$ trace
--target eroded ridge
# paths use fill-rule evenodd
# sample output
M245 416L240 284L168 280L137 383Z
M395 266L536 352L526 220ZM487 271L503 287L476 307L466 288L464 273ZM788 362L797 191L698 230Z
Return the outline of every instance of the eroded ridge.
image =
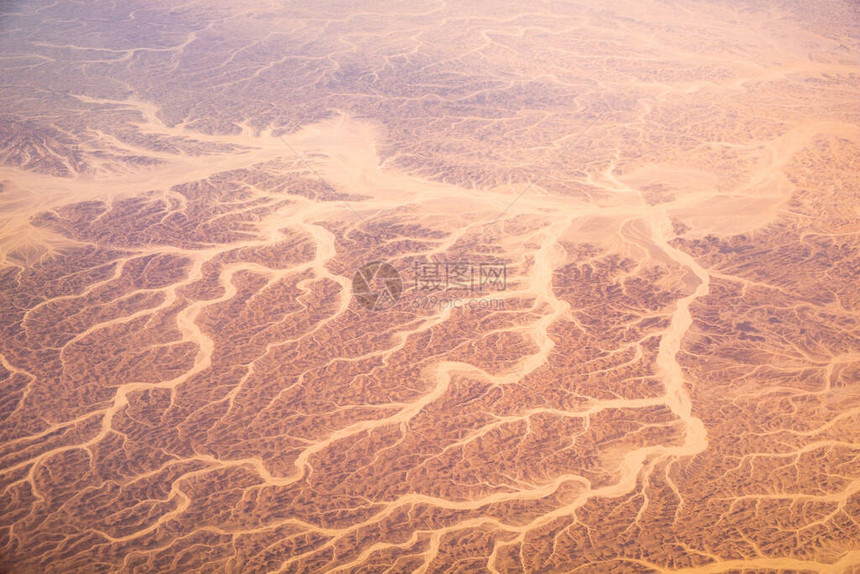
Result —
M0 139L0 567L16 572L610 572L853 571L860 563L860 370L858 216L857 46L849 6L735 7L677 4L529 7L405 3L394 16L368 5L338 18L320 8L188 4L180 10L96 4L15 5L2 14L5 117ZM398 303L382 312L368 312L351 299L351 277L364 263L383 260L400 270L404 289ZM503 265L507 282L433 289L417 273L435 264Z

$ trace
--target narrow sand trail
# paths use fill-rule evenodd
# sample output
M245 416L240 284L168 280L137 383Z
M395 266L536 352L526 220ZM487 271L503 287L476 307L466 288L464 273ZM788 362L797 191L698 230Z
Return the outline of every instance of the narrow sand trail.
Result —
M51 449L3 471L29 467L28 475L16 482L29 482L36 491L34 474L43 461L67 450L90 448L111 434L113 418L129 404L130 394L158 388L172 390L211 367L216 343L197 324L202 312L236 296L235 274L245 271L265 277L269 286L291 275L312 274L297 286L306 293L314 281L331 280L340 286L335 312L324 320L326 324L349 312L350 278L332 272L328 264L337 257L337 237L320 223L336 219L358 224L407 205L433 218L444 217L447 209L471 210L476 221L487 221L510 206L510 194L430 182L384 169L377 154L378 129L340 115L281 139L270 132L215 136L194 134L194 138L232 150L203 156L164 156L165 166L144 169L132 176L61 179L2 168L0 178L15 181L13 209L4 213L6 229L26 229L30 216L83 199L109 202L154 190L167 193L175 185L277 160L294 164L297 172L313 177L318 174L337 191L363 199L323 202L251 188L260 199L286 202L256 223L255 239L196 249L156 246L139 249L117 262L113 276L98 283L106 284L118 277L129 260L147 253L169 253L189 258L190 269L180 282L156 290L164 295L159 305L89 326L66 345L73 345L99 330L165 310L177 301L179 290L202 278L205 263L236 249L275 246L285 238L282 228L300 234L314 246L315 258L279 270L248 262L225 264L217 277L222 293L213 299L191 302L176 317L181 342L197 346L192 368L169 380L152 383L134 382L117 386L111 405L19 440L23 443L100 416L100 430L85 442ZM533 261L529 272L518 288L501 296L532 298L539 317L516 330L537 349L517 359L504 372L493 374L468 362L440 360L425 369L429 389L410 403L392 403L394 414L347 425L306 446L294 460L290 474L276 477L258 457L225 460L201 454L191 459L206 464L206 468L179 476L168 495L177 507L139 531L122 537L102 536L116 542L139 539L184 512L192 502L182 489L182 482L218 469L240 467L250 469L262 480L256 488L291 485L313 474L312 458L334 444L389 427L405 429L416 416L446 394L454 376L464 375L502 386L520 382L548 362L555 346L548 329L570 315L570 305L554 293L554 271L567 260L561 241L579 218L601 216L635 224L635 232L607 228L607 235L618 234L659 260L678 266L689 278L688 292L675 301L668 327L662 332L656 362L664 393L656 398L595 400L582 410L534 409L504 418L461 437L451 448L475 441L500 426L543 414L586 420L605 410L668 407L683 428L683 444L639 446L620 455L612 483L596 487L572 469L545 482L469 500L455 500L413 493L377 503L382 508L364 521L342 528L324 528L292 519L260 527L263 531L289 524L331 539L312 552L320 552L363 528L384 521L401 508L427 505L449 510L476 511L493 504L541 499L573 484L578 491L574 499L523 525L508 524L493 518L471 518L445 528L415 534L404 546L428 536L430 543L418 572L426 571L448 532L485 525L506 533L495 545L486 566L496 573L495 561L504 547L521 543L529 532L572 514L591 499L620 497L631 493L657 463L693 456L707 448L707 432L701 420L694 415L678 356L685 335L692 324L691 305L709 293L710 274L691 257L671 245L674 235L670 211L692 200L684 198L662 205L648 206L636 189L614 177L611 166L603 173L586 174L581 183L594 185L617 195L618 200L604 207L577 199L538 193L525 194L507 217L526 215L543 222L526 251ZM401 330L398 343L383 351L370 352L356 360L376 356L389 357L402 348L409 337L441 325L452 317L452 308L418 319ZM167 127L158 120L155 108L138 102L98 102L135 107L142 115L141 131L172 137L189 137L181 127ZM456 229L427 253L443 254L456 242L480 226ZM252 361L240 382L224 399L232 410L234 400L255 369ZM373 553L397 545L378 542L340 570L357 565ZM272 571L287 572L304 554L286 560ZM57 300L84 296L99 285L91 285L77 294L64 295ZM793 150L803 142L792 140L785 144ZM260 359L281 343L269 344ZM517 247L500 239L506 251ZM40 236L29 236L38 248ZM308 175L305 160L315 172Z
M245 169L273 160L296 161L291 146L312 163L316 171L336 189L371 198L350 205L367 218L408 203L431 210L471 197L474 208L490 214L508 206L509 198L503 194L423 181L382 169L376 150L377 131L371 126L341 116L307 128L286 138L290 146L270 132L255 134L245 127L241 134L212 136L194 133L194 139L231 149L227 152L197 157L159 154L165 165L118 177L92 176L63 179L4 168L0 176L15 181L19 200L18 210L4 212L7 221L18 221L23 228L32 215L77 201L112 201L207 178L223 171ZM273 245L282 240L281 228L297 230L311 240L317 251L314 261L277 272L251 263L235 263L223 268L218 279L224 292L215 299L191 303L176 316L182 342L193 343L198 349L191 369L171 380L154 383L131 383L119 386L112 404L103 411L85 416L102 416L101 431L87 443L50 450L25 464L34 464L71 448L86 448L101 441L110 432L113 416L127 406L130 393L156 388L173 389L210 367L215 343L197 326L197 317L207 308L229 300L237 293L232 277L242 270L269 276L270 283L288 274L311 270L315 281L328 278L340 284L342 294L349 293L349 278L332 274L325 264L337 255L333 235L317 223L346 213L339 202L315 202L298 197L258 223L258 239L199 250L152 247L118 261L113 278L118 277L127 261L144 253L168 252L191 258L191 269L182 281L160 290L166 295L158 306L92 325L66 344L71 346L97 331L166 309L176 302L178 290L202 278L202 265L228 250ZM532 296L545 313L521 332L539 348L503 375L492 375L468 363L440 362L431 369L434 384L431 391L387 418L350 425L309 447L296 459L294 476L278 478L260 469L267 484L289 484L306 475L311 457L337 441L389 425L404 425L421 410L444 395L454 373L470 374L500 385L515 383L544 364L554 345L546 330L569 310L569 304L558 299L553 292L553 271L565 258L557 240L577 217L608 212L614 215L638 216L642 204L635 203L603 209L571 200L566 217L551 219L534 253L534 265L524 287L515 294ZM666 401L689 429L687 454L704 447L704 429L690 418L689 399L682 387L682 375L674 357L690 320L689 303L707 291L707 275L699 268L693 270L702 281L696 292L680 301L669 331L665 334L659 361L666 380ZM89 103L132 107L142 113L141 132L168 137L189 137L181 127L168 127L159 121L154 107L140 102L93 101ZM643 461L651 452L631 453L621 468L621 477L616 487L591 494L610 496L627 492L635 482ZM537 194L523 198L516 211L544 218L558 210L559 199ZM655 242L681 265L692 267L694 262L668 246L664 222L655 218ZM607 401L571 415L584 418L603 408L635 408L656 403L649 401ZM402 337L431 328L450 317L450 308L434 319L425 321ZM423 500L416 495L391 503L391 509ZM348 310L349 298L342 295L333 319ZM474 509L493 502L489 499L457 504ZM444 252L463 231L442 243L436 251ZM84 420L78 419L51 427L56 430ZM544 485L535 492L553 491L553 485ZM63 297L79 297L95 288L94 284L82 293ZM261 197L272 199L271 193L259 192ZM574 475L563 480L580 480Z

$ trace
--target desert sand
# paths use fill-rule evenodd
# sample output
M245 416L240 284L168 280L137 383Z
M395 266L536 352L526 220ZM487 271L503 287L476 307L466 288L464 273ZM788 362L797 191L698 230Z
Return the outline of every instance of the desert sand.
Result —
M681 3L426 4L319 6L193 2L176 9L119 2L82 5L12 3L2 10L0 166L0 570L17 572L852 572L860 568L860 245L857 7L850 3ZM353 298L353 275L374 260L397 268L403 289L392 306L368 311ZM418 269L437 269L446 282L430 289ZM505 283L481 280L487 268L504 269ZM469 273L469 287L454 282L455 269Z

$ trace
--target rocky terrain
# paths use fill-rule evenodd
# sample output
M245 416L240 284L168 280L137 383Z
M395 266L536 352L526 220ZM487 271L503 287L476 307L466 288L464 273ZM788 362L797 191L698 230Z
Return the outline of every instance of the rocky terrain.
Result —
M523 572L860 572L860 14L854 2L463 2L400 2L244 3L192 0L180 5L98 0L93 2L5 2L0 7L0 570L12 573L127 572Z

